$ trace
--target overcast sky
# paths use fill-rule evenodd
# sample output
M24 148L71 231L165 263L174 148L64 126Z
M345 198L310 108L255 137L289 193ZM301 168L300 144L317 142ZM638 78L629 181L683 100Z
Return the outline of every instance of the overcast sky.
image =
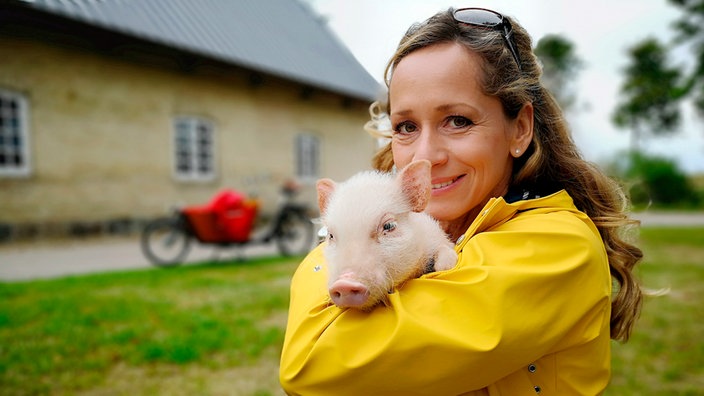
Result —
M569 116L570 122L576 142L586 157L593 161L601 162L628 148L629 137L627 130L617 130L610 121L623 77L622 70L628 62L626 50L642 39L651 35L669 43L673 35L670 23L679 16L680 10L668 4L666 0L598 0L577 2L560 0L481 0L457 3L439 0L304 0L328 21L328 25L373 77L381 82L384 67L406 29L413 23L425 19L438 11L454 6L458 7L471 6L490 8L514 17L526 28L536 42L546 34L562 34L575 43L577 55L585 62L575 85L580 109ZM643 146L648 152L665 155L677 161L683 169L689 172L704 172L704 121L695 117L690 108L685 114L686 121L680 133L667 138L649 139ZM680 62L686 62L689 55L683 50Z

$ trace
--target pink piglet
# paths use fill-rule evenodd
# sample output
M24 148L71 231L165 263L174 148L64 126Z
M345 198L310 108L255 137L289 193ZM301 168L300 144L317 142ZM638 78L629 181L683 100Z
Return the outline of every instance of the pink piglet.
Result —
M431 191L431 167L429 161L421 160L410 163L396 175L372 171L358 173L346 181L337 183L329 179L320 179L317 184L318 200L323 223L327 230L324 252L327 261L329 278L328 284L330 297L333 303L339 307L369 310L381 303L386 302L387 294L404 282L428 272L446 270L456 266L457 255L451 243L437 221L423 211L429 202Z

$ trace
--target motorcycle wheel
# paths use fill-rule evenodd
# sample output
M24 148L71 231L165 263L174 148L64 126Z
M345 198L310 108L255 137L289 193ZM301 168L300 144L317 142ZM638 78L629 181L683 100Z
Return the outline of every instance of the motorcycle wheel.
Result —
M283 215L276 234L277 235L276 242L280 253L284 256L296 256L306 254L312 247L314 236L314 226L310 219L302 212L294 211L288 211Z
M155 220L147 224L142 232L141 239L141 249L146 258L153 264L157 266L166 267L176 266L182 263L190 249L191 243L191 238L180 220L175 218L165 218Z

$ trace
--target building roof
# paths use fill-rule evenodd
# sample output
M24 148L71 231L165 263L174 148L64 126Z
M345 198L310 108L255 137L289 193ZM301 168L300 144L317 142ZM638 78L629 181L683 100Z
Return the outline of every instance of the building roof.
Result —
M298 0L50 0L20 0L25 6L118 33L219 61L258 71L362 100L375 100L382 87L364 68L317 14L306 4Z

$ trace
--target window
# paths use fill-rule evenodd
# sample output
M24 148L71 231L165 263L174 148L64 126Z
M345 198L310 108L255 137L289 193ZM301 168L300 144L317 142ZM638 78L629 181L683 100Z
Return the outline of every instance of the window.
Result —
M0 89L0 176L28 176L31 171L29 157L29 147L28 114L27 102L24 96L13 92Z
M204 181L211 180L215 177L214 160L214 138L213 128L211 123L203 119L195 117L177 117L174 123L174 143L175 151L174 172L176 179L187 181Z
M295 148L296 174L297 177L302 180L316 180L319 176L320 143L317 136L310 134L299 134L296 138Z

